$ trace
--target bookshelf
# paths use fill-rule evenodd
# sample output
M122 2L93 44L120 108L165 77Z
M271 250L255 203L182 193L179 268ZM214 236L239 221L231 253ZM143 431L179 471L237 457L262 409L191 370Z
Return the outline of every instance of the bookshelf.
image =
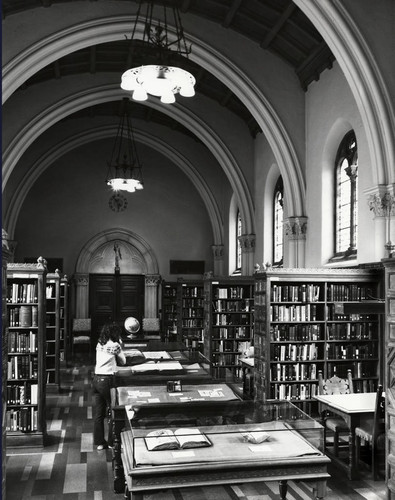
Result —
M58 390L60 386L60 273L56 270L55 273L48 273L46 279L46 333L45 352L46 358L45 381L47 390Z
M380 320L378 314L368 312L349 313L345 312L344 304L360 304L374 297L378 297L380 292L380 274L378 270L360 269L272 269L255 275L255 396L258 400L275 399L287 399L302 406L303 410L311 414L316 408L314 397L318 390L318 371L322 370L325 379L335 375L345 378L349 369L352 373L354 392L375 392L381 374L379 368L382 346L380 342Z
M27 264L7 263L7 317L8 331L7 392L7 407L6 416L7 446L39 446L44 444L46 433L45 406L45 333L46 301L45 297L46 275L45 261L40 258L36 264Z
M384 388L386 399L386 442L385 446L386 452L386 483L389 490L389 494L388 498L394 498L395 494L395 434L394 430L395 422L395 381L394 377L395 369L395 258L382 259L385 270L385 353L385 366L386 374Z
M239 277L204 280L204 353L211 363L212 376L216 378L237 381L242 380L243 372L239 360L242 355L253 343L254 313L254 280L250 277Z
M204 289L203 282L190 282L182 281L179 288L181 297L181 339L189 349L203 351L204 347L203 343L204 335Z
M162 284L162 334L163 340L175 341L178 340L178 309L177 286L177 282L164 282Z
M69 287L68 280L65 274L60 280L59 305L59 356L60 366L64 366L67 361L68 348L69 328Z

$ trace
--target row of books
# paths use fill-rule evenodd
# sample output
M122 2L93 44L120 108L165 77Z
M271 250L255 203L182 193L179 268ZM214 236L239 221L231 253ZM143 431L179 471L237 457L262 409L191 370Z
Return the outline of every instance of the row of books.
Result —
M212 348L213 352L235 352L239 351L241 347L240 344L245 344L243 341L243 343L232 340L213 340L212 343Z
M196 308L203 308L204 306L204 300L200 298L189 298L187 299L183 299L182 302L182 307L185 308L191 307Z
M38 419L38 412L36 408L30 407L25 407L17 410L13 409L7 410L6 415L6 431L12 431L31 432L39 430L38 429L37 423Z
M252 328L249 326L229 326L225 328L216 328L213 334L213 338L228 339L233 339L235 340L240 339L244 339L252 337Z
M340 378L346 379L347 377L348 370L351 370L352 377L353 379L357 378L370 377L377 378L377 362L366 361L362 362L339 363L331 362L327 364L327 379L335 375L336 375Z
M227 313L229 314L219 313L214 313L214 326L231 325L250 325L250 318L248 315L241 313L243 314Z
M299 384L274 384L271 388L271 393L270 398L274 399L285 400L301 400L312 399L318 392L318 388L317 384Z
M345 345L339 344L327 344L327 359L333 359L337 360L344 359L362 359L375 358L377 355L375 345L369 344L361 345L349 344Z
M184 286L183 288L182 286L182 296L185 297L192 297L194 298L203 296L203 289L204 288L195 286L196 287L188 287Z
M184 308L182 311L182 317L186 318L190 317L191 318L196 318L194 317L202 318L203 316L203 311L202 309Z
M15 307L7 307L8 319L8 325L11 327L21 327L25 328L36 327L38 326L38 306L29 306L25 306Z
M365 300L371 298L374 294L372 287L356 284L329 284L327 288L327 297L328 301L358 301Z
M339 314L336 310L335 304L328 304L327 307L327 319L330 321L337 321L360 322L368 322L374 319L374 315L368 314Z
M7 404L12 404L16 405L23 404L37 404L38 400L38 385L27 382L23 383L25 384L11 384L7 386Z
M270 321L280 321L284 322L299 321L317 321L317 306L312 304L307 304L303 305L280 305L270 305Z
M57 297L56 296L56 288L55 284L47 284L46 287L46 298L48 299Z
M249 299L245 300L227 300L219 299L212 302L214 312L250 312L252 308Z
M38 361L37 357L23 356L10 356L7 365L7 376L8 380L33 379L37 379L38 375Z
M323 329L321 324L314 324L312 325L275 325L271 327L270 332L271 337L271 341L309 341L322 340L323 335L322 334Z
M38 348L37 339L37 333L32 331L28 332L22 332L13 330L9 331L8 340L8 353L33 353L37 352Z
M316 302L320 300L321 286L314 284L290 285L282 285L272 284L271 291L271 302Z
M241 299L245 297L245 290L243 287L237 286L239 287L216 288L214 294L215 292L215 298L220 299Z
M215 366L223 366L234 365L235 363L236 357L240 355L239 351L232 353L212 353L212 358L214 367Z
M322 358L322 356L318 356L318 346L314 343L309 344L290 344L276 345L278 344L271 345L271 360L276 361L308 361L314 360L318 358Z
M299 363L293 364L283 364L277 363L271 367L271 380L284 382L289 381L298 381L317 380L317 366L315 363L309 364L303 364Z
M196 318L197 319L183 319L182 322L182 327L185 328L203 328L203 320L199 318L200 319Z
M38 299L37 288L37 282L29 283L18 283L14 282L7 287L7 302L16 304L17 303L37 303Z
M366 339L371 340L373 339L374 325L372 322L366 322L360 323L351 322L347 323L339 323L331 324L327 326L327 339L332 340L354 339L359 340Z

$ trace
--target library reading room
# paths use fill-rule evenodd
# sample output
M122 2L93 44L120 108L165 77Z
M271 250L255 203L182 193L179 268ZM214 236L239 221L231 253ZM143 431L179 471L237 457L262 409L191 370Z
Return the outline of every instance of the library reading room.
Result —
M395 0L2 0L2 499L17 500L395 500Z

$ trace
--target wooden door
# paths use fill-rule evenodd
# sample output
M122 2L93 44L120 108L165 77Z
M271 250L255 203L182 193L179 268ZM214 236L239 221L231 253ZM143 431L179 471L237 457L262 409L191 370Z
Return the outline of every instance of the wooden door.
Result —
M125 319L130 316L137 318L141 325L144 314L144 276L138 275L102 274L91 274L89 280L89 306L90 316L92 320L92 346L96 345L101 327L107 322L116 322L123 326Z

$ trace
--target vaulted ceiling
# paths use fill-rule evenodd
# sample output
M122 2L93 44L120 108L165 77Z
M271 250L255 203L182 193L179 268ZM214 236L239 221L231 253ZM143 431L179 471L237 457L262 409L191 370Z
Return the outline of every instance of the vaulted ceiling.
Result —
M166 0L166 4L177 4L182 14L186 12L209 19L230 30L229 35L234 31L250 39L264 50L269 50L288 64L292 66L300 82L301 87L305 90L312 81L317 80L323 70L332 66L334 57L324 40L303 12L290 0ZM127 67L129 44L126 40L93 45L66 55L39 71L24 84L24 88L51 79L60 79L68 75L86 73L113 72L121 75ZM197 83L195 90L230 110L244 121L253 137L262 130L250 113L233 92L213 75L188 59L185 68L196 76ZM55 4L70 3L79 0L2 0L3 19L29 9L48 8ZM134 116L141 119L160 123L183 132L189 133L176 121L153 109L133 103L132 111ZM119 102L99 104L78 113L89 115L110 115L119 114ZM124 2L137 3L132 0L119 0ZM134 59L134 65L138 66L138 61ZM89 0L93 5L96 0Z

